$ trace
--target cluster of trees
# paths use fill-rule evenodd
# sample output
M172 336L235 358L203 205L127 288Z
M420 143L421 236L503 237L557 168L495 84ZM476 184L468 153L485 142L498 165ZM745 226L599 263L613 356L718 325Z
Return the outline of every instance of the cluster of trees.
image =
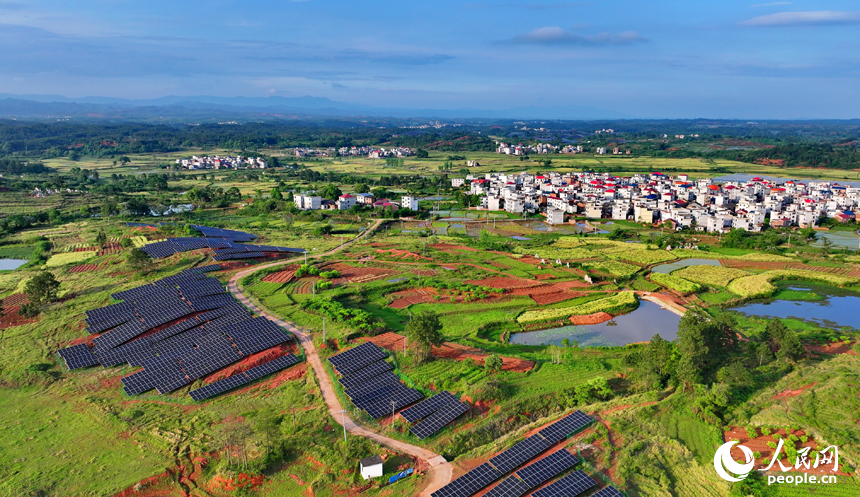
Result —
M664 388L673 384L694 395L693 411L703 419L710 422L719 422L727 407L744 399L752 390L756 382L755 369L777 360L780 368L789 367L805 355L805 350L796 334L788 329L778 318L768 323L765 335L760 339L740 343L733 318L727 314L712 316L689 310L678 324L678 337L676 343L669 342L656 335L651 339L649 346L634 348L624 358L624 363L633 369L632 376L639 387L647 390Z

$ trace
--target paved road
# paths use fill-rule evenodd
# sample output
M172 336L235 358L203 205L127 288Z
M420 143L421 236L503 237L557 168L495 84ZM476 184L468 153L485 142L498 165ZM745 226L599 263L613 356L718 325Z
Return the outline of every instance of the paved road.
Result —
M292 324L283 320L260 308L251 302L239 286L239 280L262 269L303 260L303 257L290 260L280 261L247 269L239 272L229 280L228 289L237 299L254 312L271 320L290 331L300 343L319 382L322 395L330 414L338 424L345 423L346 430L354 435L361 436L402 453L417 457L426 461L429 467L429 484L420 492L419 497L429 497L430 493L449 483L452 477L452 465L441 456L423 448L383 436L355 423L348 414L339 412L343 410L327 372L310 337ZM378 228L385 220L378 220L374 225L357 238L325 253L313 256L315 258L334 254Z

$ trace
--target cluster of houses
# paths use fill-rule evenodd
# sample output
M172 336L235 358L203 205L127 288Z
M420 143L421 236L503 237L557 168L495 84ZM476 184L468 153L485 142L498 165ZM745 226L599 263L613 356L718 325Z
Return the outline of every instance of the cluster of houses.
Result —
M66 188L62 189L48 188L42 188L36 187L31 191L31 196L34 197L41 198L58 194L65 193L80 193L81 191L77 189L72 189Z
M378 148L366 146L362 147L342 147L338 149L338 154L341 156L366 156L370 158L406 157L415 155L414 151L408 147L395 147L387 149L383 148Z
M258 157L226 156L195 156L189 158L176 160L176 164L179 164L182 168L195 170L202 169L226 169L255 168L264 169L268 166L263 159Z
M357 205L371 207L378 209L384 209L397 210L401 208L408 209L414 211L418 211L418 198L410 195L405 195L401 197L399 201L395 201L383 198L377 199L370 193L358 193L354 194L343 194L336 200L323 199L322 197L318 196L302 194L295 194L293 198L295 207L300 210L348 210Z
M300 148L298 147L294 149L294 155L299 158L310 157L331 157L337 155L342 157L353 156L359 156L377 159L381 158L398 157L406 157L415 155L411 148L405 147L379 148L367 146L358 147L354 146L350 147L341 147L337 149L332 148L324 149Z
M509 155L522 156L532 154L547 154L559 150L558 146L547 143L535 143L525 145L521 143L515 145L502 142L496 142L497 146L497 153Z
M670 223L675 229L692 228L701 231L717 232L735 228L750 231L761 231L767 220L772 227L796 226L813 228L822 217L831 217L843 222L860 219L855 213L860 203L860 187L844 186L836 183L788 181L781 183L759 178L743 181L716 182L711 178L692 180L686 175L669 176L658 172L624 177L613 176L607 173L550 173L542 174L521 173L517 174L488 173L481 177L471 176L451 179L453 188L468 187L471 194L480 195L482 208L519 214L544 212L548 224L560 224L575 216L628 220L644 223Z

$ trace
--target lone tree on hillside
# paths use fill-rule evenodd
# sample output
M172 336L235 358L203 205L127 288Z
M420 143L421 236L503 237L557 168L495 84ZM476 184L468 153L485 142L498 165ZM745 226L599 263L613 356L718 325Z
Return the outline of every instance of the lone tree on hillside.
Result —
M503 360L497 355L488 355L484 360L484 365L486 369L492 372L497 372L502 369L503 364Z
M57 298L57 292L60 286L60 282L56 280L53 274L47 271L42 271L27 282L24 288L24 292L32 303L39 305L49 302L54 302Z
M437 314L435 312L427 310L418 313L406 324L405 333L418 353L419 360L423 360L428 357L433 346L441 346L444 342L444 337L441 332L442 326Z
M100 230L97 235L96 240L96 244L101 247L104 247L107 243L107 237L104 231Z
M127 258L127 262L132 266L136 268L141 268L149 264L151 260L148 254L138 248L133 248L129 253Z

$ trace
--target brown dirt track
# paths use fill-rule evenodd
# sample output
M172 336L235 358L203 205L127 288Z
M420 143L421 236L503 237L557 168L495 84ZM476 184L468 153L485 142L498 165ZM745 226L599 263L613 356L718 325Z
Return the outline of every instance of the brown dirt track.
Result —
M468 359L473 359L479 364L483 364L484 359L490 355L479 349L448 342L446 342L440 347L432 347L431 354L435 357L452 359L462 361ZM385 349L395 351L403 351L405 336L391 332L387 332L373 337L363 337L362 340L369 341ZM502 370L520 372L525 372L533 369L535 362L516 358L506 357L502 357L503 363Z

